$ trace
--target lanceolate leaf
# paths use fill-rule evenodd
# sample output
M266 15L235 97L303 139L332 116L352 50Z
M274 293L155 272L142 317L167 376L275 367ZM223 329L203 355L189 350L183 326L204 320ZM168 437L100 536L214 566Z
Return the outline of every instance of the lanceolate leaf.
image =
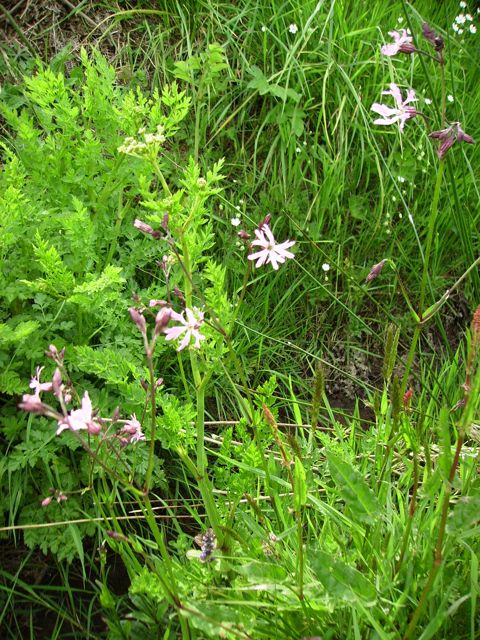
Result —
M374 586L371 581L358 570L337 559L332 555L318 550L310 549L309 556L311 567L316 576L330 596L336 598L350 602L360 599L369 603L373 603L376 598L376 591Z
M380 515L380 506L377 499L359 471L352 466L351 463L341 459L329 451L327 457L331 475L341 496L351 511L353 517L362 522L371 523Z

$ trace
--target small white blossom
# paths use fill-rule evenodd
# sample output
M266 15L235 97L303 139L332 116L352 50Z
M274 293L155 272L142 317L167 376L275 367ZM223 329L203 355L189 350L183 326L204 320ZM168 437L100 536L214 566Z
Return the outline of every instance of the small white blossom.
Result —
M467 7L467 3L463 0L461 0L459 3L460 8L464 9L465 8Z
M402 176L398 176L398 178L397 178L399 182L404 183L406 179L404 179L406 178Z
M298 31L298 27L295 23L291 23L288 28L288 31L293 34L296 34Z
M458 33L459 29L459 28L456 22L455 21L452 25L452 29L456 32Z
M239 226L241 224L241 220L237 217L235 217L230 220L231 224L235 227Z
M432 102L433 101L429 98L425 98L424 100L425 104L430 105Z
M267 30L267 27L264 25L262 25L261 30L264 34Z
M469 27L469 29L470 33L475 34L477 31L477 29L475 25L473 24L472 23Z
M323 265L322 263L322 269L324 272L328 272L330 269L330 265L328 263L324 263Z
M455 20L457 23L458 24L464 24L466 20L466 18L464 14L460 14L456 16Z
M450 94L448 95L447 96L447 100L451 103L455 102L454 101L454 97Z
M465 16L466 20L470 22L474 21L473 20L473 16L472 18L471 14L467 13Z

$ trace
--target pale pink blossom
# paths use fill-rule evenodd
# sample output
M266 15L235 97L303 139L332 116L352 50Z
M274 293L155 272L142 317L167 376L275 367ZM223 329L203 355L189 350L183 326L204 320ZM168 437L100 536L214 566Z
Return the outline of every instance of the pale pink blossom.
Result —
M187 308L180 314L172 310L170 314L170 318L180 323L179 325L164 328L165 338L167 341L179 339L185 333L178 347L176 351L180 351L190 345L192 337L195 341L193 348L200 348L200 341L205 339L205 336L200 333L199 329L204 321L204 313L196 309L191 309Z
M48 411L48 407L41 401L40 396L33 394L34 395L26 394L22 394L22 401L18 404L18 408L25 411L33 413L44 414Z
M121 441L123 445L132 444L137 442L141 440L145 440L145 436L142 430L141 424L137 419L134 413L129 420L127 420L121 430L117 434Z
M375 103L371 106L371 110L383 117L375 119L373 124L384 125L399 123L400 131L402 132L406 121L418 114L414 106L406 106L417 100L414 89L408 89L405 100L402 99L402 95L400 89L395 83L391 83L389 90L382 92L382 95L392 95L396 104L395 108L389 107L383 104Z
M395 42L389 44L383 45L381 49L382 54L388 56L394 56L398 53L403 53L410 54L416 51L415 47L412 43L413 39L406 29L402 29L399 31L392 31L388 32Z
M67 428L73 431L86 430L93 435L98 435L101 430L101 426L93 420L92 404L87 390L85 392L82 400L81 409L72 410L68 415L59 420L58 424L57 435Z
M39 398L40 396L40 392L45 391L51 391L53 387L52 386L52 382L48 382L42 383L40 381L40 376L42 371L45 367L36 367L36 376L31 378L31 381L29 385L30 388L35 390L34 395Z
M256 239L252 241L251 246L259 246L261 250L247 256L249 260L256 260L256 267L270 263L274 270L278 270L280 264L285 262L287 258L292 260L295 256L288 249L294 245L295 241L288 240L278 245L268 224L262 224L259 229L255 230Z

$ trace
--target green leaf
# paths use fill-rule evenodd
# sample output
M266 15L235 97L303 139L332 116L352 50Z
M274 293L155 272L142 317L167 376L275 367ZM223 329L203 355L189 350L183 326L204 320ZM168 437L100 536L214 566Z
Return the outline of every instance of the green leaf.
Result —
M461 536L463 533L468 535L469 531L480 522L480 495L476 495L472 496L465 496L461 498L454 508L449 517L447 524L447 532L456 536Z
M310 549L308 555L311 567L316 576L330 596L349 602L354 602L358 600L366 601L371 605L376 599L376 591L372 582L356 569L347 565L330 554L312 549Z
M247 88L253 89L258 91L260 95L264 95L270 92L270 85L266 77L261 70L261 69L256 66L252 66L249 71L253 78L248 84Z
M340 494L351 511L353 516L359 521L367 523L372 523L380 514L380 506L376 497L358 470L353 467L351 463L341 459L337 456L330 452L327 452L327 458L331 474L334 481Z

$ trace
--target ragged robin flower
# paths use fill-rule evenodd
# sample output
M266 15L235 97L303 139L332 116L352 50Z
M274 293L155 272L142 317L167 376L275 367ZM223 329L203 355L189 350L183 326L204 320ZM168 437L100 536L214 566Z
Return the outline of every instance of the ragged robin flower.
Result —
M395 108L389 107L383 104L375 103L371 106L371 110L383 117L375 119L373 124L384 125L396 124L398 121L400 130L402 133L406 121L411 118L415 117L418 113L414 106L407 106L411 103L417 101L414 90L410 88L404 101L400 89L395 83L391 83L389 90L382 92L382 95L392 95L396 104Z
M252 241L251 246L259 246L261 250L247 256L249 260L256 260L255 266L258 267L270 263L274 270L278 270L279 264L284 263L287 259L291 259L295 257L288 249L294 245L295 241L288 240L278 245L269 226L267 223L263 223L259 228L255 230L256 239Z

